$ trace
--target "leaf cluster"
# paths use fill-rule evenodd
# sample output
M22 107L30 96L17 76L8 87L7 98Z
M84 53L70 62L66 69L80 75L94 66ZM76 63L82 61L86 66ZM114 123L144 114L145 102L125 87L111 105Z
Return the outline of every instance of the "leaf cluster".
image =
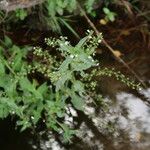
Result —
M113 70L99 68L99 62L94 58L95 54L95 50L102 41L102 35L95 36L93 31L88 31L86 36L82 39L74 46L72 46L66 37L61 37L57 39L53 38L49 38L45 39L46 44L55 49L59 52L60 56L54 56L50 54L50 52L39 47L32 48L30 47L19 47L13 44L11 40L7 37L5 37L4 41L1 41L0 52L0 118L5 118L9 115L18 117L16 125L21 126L21 130L24 130L28 128L36 128L40 123L44 123L47 128L57 132L63 136L65 140L69 140L75 134L75 130L65 123L65 116L67 113L66 109L70 104L76 110L83 111L86 106L88 100L87 97L89 97L94 102L96 101L104 106L102 98L96 89L97 83L94 79L94 76L99 76L103 75L110 76L114 76L118 79L130 86L130 84L133 88L137 88L134 83L127 79L120 73ZM31 55L32 52L33 59L29 61L28 59L28 55ZM38 77L42 76L42 78Z
M87 36L80 41L76 46L72 46L64 37L60 37L60 39L46 39L46 43L50 46L56 47L59 51L62 57L58 63L56 57L52 57L47 51L43 51L40 47L33 48L33 60L30 62L28 62L28 57L31 47L25 47L21 48L13 44L11 40L7 36L2 43L1 41L2 46L0 48L0 118L5 118L9 115L13 116L17 116L17 125L21 126L21 130L28 128L36 127L41 121L46 125L48 129L54 130L63 135L66 140L69 140L75 132L67 126L64 122L64 117L66 113L66 108L70 102L75 109L84 110L85 101L85 97L88 93L86 91L84 84L80 78L87 76L86 70L92 67L96 66L96 62L93 58L94 51L98 44L101 40L101 35L97 37L93 35L93 32L89 32ZM44 81L41 83L38 78L34 77L33 74L38 74L40 73L43 77Z

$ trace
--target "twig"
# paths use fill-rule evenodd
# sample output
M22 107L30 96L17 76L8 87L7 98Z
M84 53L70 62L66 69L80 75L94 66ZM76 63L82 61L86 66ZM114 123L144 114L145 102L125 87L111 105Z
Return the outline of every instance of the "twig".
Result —
M143 86L143 87L147 88L146 84L141 80L141 79L135 72L132 68L130 68L128 64L121 58L115 54L115 50L109 45L105 39L103 39L102 42L108 49L118 61L124 65L137 79ZM95 32L98 36L100 33L93 23L89 18L86 13L82 8L80 4L78 2L78 7L80 10L82 14L85 18L91 27Z

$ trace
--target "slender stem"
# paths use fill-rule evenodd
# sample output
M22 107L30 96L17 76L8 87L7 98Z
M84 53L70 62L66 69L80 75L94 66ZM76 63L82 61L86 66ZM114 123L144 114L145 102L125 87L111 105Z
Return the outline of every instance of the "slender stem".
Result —
M1 56L0 58L4 63L9 70L10 70L12 74L16 76L16 74L13 70L12 68L11 70L11 68L7 62L8 61L5 61Z
M113 55L116 59L126 67L137 79L143 86L143 87L147 88L146 84L141 80L141 79L131 67L119 56L116 55L114 49L109 45L105 39L103 39L102 41L102 45L103 43ZM79 3L78 2L78 7L82 14L85 18L91 27L95 32L98 36L100 33L93 23L89 18L86 13L83 9Z

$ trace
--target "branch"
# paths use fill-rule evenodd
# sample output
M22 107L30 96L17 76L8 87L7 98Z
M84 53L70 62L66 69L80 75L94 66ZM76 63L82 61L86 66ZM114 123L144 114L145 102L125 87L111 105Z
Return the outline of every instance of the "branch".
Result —
M141 79L135 72L132 68L129 67L129 66L120 56L116 55L115 50L109 45L105 39L103 39L102 41L102 45L103 43L113 55L118 61L119 62L123 64L136 78L143 86L144 87L146 88L147 86L146 85ZM87 21L91 27L95 32L98 36L100 33L93 23L89 18L86 13L83 9L79 3L78 2L78 7L80 11Z

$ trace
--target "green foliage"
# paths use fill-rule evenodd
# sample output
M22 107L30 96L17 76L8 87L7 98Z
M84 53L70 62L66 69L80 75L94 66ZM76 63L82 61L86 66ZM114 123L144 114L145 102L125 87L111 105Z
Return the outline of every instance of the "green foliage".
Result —
M73 20L70 19L72 14L72 16L79 15L80 13L80 11L78 11L78 4L77 0L48 0L43 4L42 11L43 9L43 14L47 14L42 16L47 25L51 27L52 30L56 32L61 33L61 25L66 26L75 36L79 38L79 36L74 30L69 23ZM95 16L96 15L94 11L93 5L97 2L98 4L98 0L85 0L81 2L79 0L79 3L85 7L86 12L93 16Z
M24 9L19 9L15 10L16 17L20 19L20 20L24 20L27 16L28 14L26 10Z
M9 23L14 22L16 22L24 20L27 16L38 15L36 16L40 18L36 19L42 23L40 24L44 24L44 28L45 26L50 29L51 29L55 32L61 33L61 26L64 26L70 30L75 36L79 38L79 36L71 26L72 25L70 25L72 21L71 17L76 15L80 15L80 12L78 11L77 4L77 0L47 0L40 4L38 5L40 6L29 8L31 9L17 9L11 12L7 13L5 17L5 13L1 11L0 12L0 19L4 21L3 19L8 22L9 20ZM85 8L86 12L93 16L95 16L95 12L92 10L94 9L93 7L94 3L98 2L98 0L94 1L95 0L83 0L81 3L81 5Z
M105 7L104 6L103 11L105 14L105 18L106 22L111 21L111 22L115 21L115 17L117 14L109 10L109 9Z
M92 16L95 17L96 15L96 14L94 10L94 4L98 4L100 2L97 0L86 0L84 5L85 5L86 12Z
M51 56L48 51L44 51L38 47L33 50L33 58L32 62L27 62L27 57L31 48L28 47L22 48L12 44L11 40L7 36L5 39L0 48L0 109L0 118L5 118L9 115L18 116L17 125L22 127L21 130L25 130L26 128L30 128L37 125L40 121L44 121L47 127L58 132L62 132L65 140L69 140L75 132L75 131L69 129L69 127L62 122L64 121L57 121L61 118L63 119L66 112L67 101L72 104L74 108L80 110L84 110L86 90L85 91L84 83L77 78L82 78L86 75L85 71L89 68L96 65L96 62L91 55L96 52L94 50L97 46L101 39L101 35L98 37L94 36L92 37L92 32L78 43L75 47L70 45L70 44L63 36L59 39L46 39L47 44L52 47L56 46L62 55L62 59L57 63L56 58ZM38 73L42 74L44 79L43 83L36 78L31 76ZM9 49L6 53L5 49Z
M77 110L83 111L86 105L87 97L90 97L94 103L101 103L104 107L105 105L103 102L102 97L96 91L97 82L93 79L95 75L96 76L106 75L110 76L114 76L126 83L133 86L133 83L128 80L125 80L125 77L121 73L117 73L113 70L103 69L99 69L97 60L94 59L95 51L102 39L102 35L94 36L92 31L88 31L87 36L80 40L76 46L72 46L65 36L58 39L53 38L49 38L45 39L48 46L54 48L58 51L60 55L52 56L47 50L43 50L39 47L35 47L31 52L31 47L25 47L21 48L15 45L13 45L11 40L7 37L5 37L4 42L1 42L0 53L0 118L5 118L9 115L14 116L18 116L17 125L21 126L21 130L24 130L28 128L36 127L40 122L44 122L48 129L53 130L63 135L65 141L69 141L71 137L75 134L75 130L68 125L64 123L64 119L68 105L70 104ZM32 61L28 61L28 56L32 54L33 58ZM38 79L40 75L42 78ZM98 70L94 69L98 67Z
M71 1L65 0L54 0L56 1L52 0L47 0L45 4L46 9L47 8L49 15L54 16L58 13L59 15L63 15L65 10L66 10L72 13L76 8L76 0L69 0Z
M47 14L42 18L46 21L47 25L51 27L53 31L56 31L60 33L61 31L61 29L60 24L64 25L72 31L70 32L72 32L77 36L78 36L73 29L68 23L69 19L66 18L68 17L64 17L65 10L66 11L70 13L72 13L76 8L76 0L69 0L71 1L65 0L47 0L43 5L42 10Z

